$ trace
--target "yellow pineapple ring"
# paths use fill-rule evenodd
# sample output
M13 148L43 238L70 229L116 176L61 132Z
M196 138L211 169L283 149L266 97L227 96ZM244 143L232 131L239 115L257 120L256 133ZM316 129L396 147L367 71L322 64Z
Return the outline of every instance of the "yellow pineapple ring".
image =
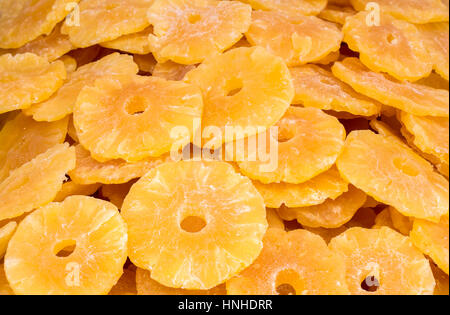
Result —
M289 70L281 59L270 54L261 47L241 48L234 49L216 57L209 59L187 74L183 81L198 85L202 90L204 102L204 110L202 121L204 128L211 126L222 128L223 141L227 142L235 140L224 132L225 126L246 128L251 127L269 127L275 124L283 115L289 107L294 95L294 90Z
M434 22L448 21L449 17L448 8L443 4L441 0L394 0L396 1L388 0L378 0L375 2L380 8L382 13L386 13L391 15L398 19L405 20L417 24L422 24ZM364 11L369 3L374 1L368 0L350 0L351 3L356 10L360 11Z
M37 156L58 144L63 143L67 133L68 119L64 119L56 122L36 122L31 118L19 113L12 119L8 121L0 131L0 182L9 176L10 172L15 169L30 161Z
M286 232L280 229L270 228L264 238L264 248L260 255L252 265L237 276L227 281L227 294L232 295L283 295L287 294L310 295L349 294L345 281L345 266L343 258L330 251L323 239L319 236L305 230L297 230Z
M434 70L443 78L448 81L449 80L449 22L445 23L436 23L420 25L417 26L422 34L423 39L425 40L426 46L428 50L434 65ZM448 88L448 82L447 83L447 90Z
M121 277L108 294L109 295L116 295L114 296L123 295L137 295L136 278L136 271L133 265L128 268L125 268Z
M76 71L69 74L67 80L61 88L51 97L47 100L41 103L33 105L24 112L28 115L32 115L35 120L40 121L55 121L64 118L72 113L78 96L82 88L88 85L90 86L94 84L96 79L106 76L113 75L130 75L138 73L138 68L131 56L117 53L113 53L95 62L79 67Z
M17 223L13 221L12 221L3 226L0 226L0 260L1 260L6 252L8 244L14 233L17 227Z
M316 205L323 203L327 199L335 199L348 190L348 183L342 179L335 167L334 167L301 184L292 184L281 182L282 183L263 184L258 181L254 181L253 183L264 199L267 208L280 208L283 204L289 207L304 207Z
M328 65L335 62L340 59L340 51L336 51L329 54L325 57L324 58L314 62L315 64L324 65Z
M294 16L305 15L317 15L325 8L327 4L327 0L239 0L242 2L249 3L256 10L262 10L282 12L283 13Z
M340 25L344 25L347 17L355 15L357 13L352 7L348 6L339 6L331 4L330 4L317 16L327 21L335 23Z
M266 164L259 160L255 161L239 161L238 164L243 174L253 179L258 180L265 184L284 182L294 184L298 184L303 183L328 170L332 167L342 150L345 138L345 130L342 124L335 118L322 112L320 109L312 108L290 107L283 118L275 125L279 128L278 135L278 166L274 171L267 171L260 166Z
M352 131L348 136L342 153L337 160L337 165L342 177L377 200L394 207L404 215L434 221L438 221L442 215L448 214L449 208L449 183L444 177L434 171L432 165L414 152L391 137L378 135L368 130Z
M153 27L149 26L141 32L125 35L111 41L102 43L100 45L106 48L114 49L130 53L144 55L151 53L151 51L148 39L149 35L153 33Z
M77 47L88 47L96 44L113 40L125 35L142 31L149 26L146 14L154 0L91 0L87 1L82 1L79 6L79 24L65 22L61 30L63 34L69 35L71 42Z
M75 183L83 185L88 185L96 183L109 184L119 184L126 183L135 178L141 177L151 169L158 165L163 163L171 158L167 155L157 158L149 158L133 163L128 163L125 161L120 159L103 162L99 162L90 156L90 152L86 150L80 145L75 146L76 158L77 159L75 168L69 172L69 175Z
M116 207L106 201L84 196L71 196L61 203L51 203L37 210L28 216L21 222L9 244L7 253L5 257L5 271L11 287L16 294L55 294L59 295L88 294L107 294L123 273L123 266L127 257L127 228ZM33 263L29 264L31 256Z
M225 281L250 265L259 254L262 248L262 238L267 228L266 213L263 199L248 179L236 173L229 163L213 161L209 162L182 161L163 164L151 170L134 185L126 198L122 208L122 214L129 227L129 257L136 266L151 271L151 277L163 285L175 288L202 290L210 289Z
M196 65L183 65L175 63L171 61L169 61L162 63L157 63L154 68L152 74L154 76L163 78L167 80L181 81L187 73L196 68Z
M382 103L409 113L420 116L432 116L449 117L449 92L445 90L436 89L423 85L406 82L400 82L386 75L370 71L356 58L346 58L345 60L335 63L332 68L333 74L341 80L348 84L358 92L376 100Z
M71 3L77 4L80 0L44 0L40 1L32 0L2 0L0 3L0 48L18 48L44 34L50 34L57 23L63 20L70 11L68 4Z
M156 0L148 12L148 18L154 29L154 35L149 35L150 48L158 62L164 62L170 60L182 64L194 64L203 62L206 58L222 52L229 48L239 41L250 26L251 20L251 7L238 1L196 0Z
M137 180L132 180L132 181L122 184L111 184L103 185L101 188L101 195L107 199L117 207L121 209L124 201L132 186L136 181Z
M439 223L435 223L418 219L414 220L413 228L410 234L411 239L415 246L434 261L439 267L442 270L448 275L449 273L449 215L442 217Z
M321 60L331 53L339 50L343 35L339 28L334 24L320 19L313 16L305 16L301 15L293 17L289 17L280 13L269 11L254 11L252 15L252 23L248 31L245 35L248 40L252 45L264 47L270 52L277 56L281 57L290 66L295 66Z
M315 65L305 65L305 66L290 68L291 76L292 74L295 90L295 96L293 102L295 104L301 104L306 107L314 107L326 110L331 110L339 112L346 112L354 115L363 116L373 116L379 114L382 107L381 103L367 97L356 92L349 86L335 77L331 72Z
M431 73L433 65L420 31L412 24L405 21L397 20L388 15L381 15L379 26L373 25L367 22L368 16L371 12L364 11L346 19L346 22L343 28L344 36L344 40L351 49L360 53L360 58L362 63L375 72L386 72L399 80L403 80L416 81L427 76Z
M6 277L6 275L4 269L4 264L2 263L0 263L0 296L13 295L14 295L14 293L11 288Z
M53 201L56 202L62 202L68 197L76 195L80 195L89 196L94 194L101 186L101 184L80 185L72 181L68 181L63 184L61 189L56 196Z
M151 272L140 268L138 268L136 272L136 283L137 287L138 295L226 295L226 290L225 285L220 285L211 289L207 290L189 290L173 288L167 287L159 283L151 278Z
M75 151L66 144L58 144L16 169L12 170L7 178L0 183L0 199L2 202L0 205L0 220L8 219L18 217L25 213L29 212L52 201L61 189L63 182L66 178L66 173L75 167Z
M202 96L199 88L193 85L182 82L169 81L159 78L134 75L135 76L107 77L97 80L94 87L85 87L79 95L74 112L74 123L81 144L90 151L93 158L100 161L115 159L122 159L128 162L136 162L149 157L157 157L171 151L173 144L178 140L171 137L172 128L181 126L186 127L192 137L194 133L194 120L201 118L203 106ZM98 121L104 121L106 116L107 120L102 125L103 130L100 137L98 130Z
M432 295L435 287L435 281L428 260L415 248L410 239L386 227L378 229L366 229L357 227L349 229L331 241L328 248L344 257L347 268L346 276L349 289L352 295L388 295L392 294L409 295Z
M49 63L45 58L29 53L15 55L5 54L0 56L0 114L19 109L24 109L29 107L33 104L38 103L47 99L60 88L66 78L66 70L63 62L57 61Z

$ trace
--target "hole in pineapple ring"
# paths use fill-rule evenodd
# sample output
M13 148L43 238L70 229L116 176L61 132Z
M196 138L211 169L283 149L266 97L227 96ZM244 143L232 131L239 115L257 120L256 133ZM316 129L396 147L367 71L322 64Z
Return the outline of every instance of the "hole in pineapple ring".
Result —
M397 43L397 39L393 34L389 34L386 39L387 39L387 42L392 45L393 45Z
M276 292L280 295L296 295L300 292L302 292L304 287L304 283L297 272L291 269L286 269L279 272L276 277L275 288Z
M295 133L295 123L288 120L282 122L284 123L279 125L278 134L278 139L277 139L279 143L287 142L294 138L296 134Z
M201 16L198 14L193 14L188 17L188 19L189 23L194 24L198 23L201 19Z
M409 161L404 158L395 158L393 161L394 166L400 171L404 174L410 176L414 177L418 175L420 173L419 172L416 167L409 162Z
M225 91L226 91L225 95L229 97L233 96L239 93L243 88L243 82L239 79L235 78L235 79L228 80L225 85Z
M62 258L68 257L72 255L76 248L76 241L72 240L66 240L64 241L58 242L55 246L53 251L56 256Z
M181 221L180 225L183 230L189 233L196 233L201 231L206 226L206 222L203 218L196 216L188 216Z
M368 292L375 292L379 289L380 285L378 279L374 276L368 276L362 281L361 286L362 289Z
M285 283L287 284L282 284L278 286L277 286L276 290L279 295L296 295L296 292L293 286L289 284Z
M125 105L125 111L130 115L140 115L144 113L147 109L148 107L148 103L146 99L140 96L136 95L126 100Z

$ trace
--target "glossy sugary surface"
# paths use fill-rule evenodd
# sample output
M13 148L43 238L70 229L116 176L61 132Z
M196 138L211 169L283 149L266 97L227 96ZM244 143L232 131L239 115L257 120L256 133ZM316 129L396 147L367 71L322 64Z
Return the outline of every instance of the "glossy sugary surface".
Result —
M436 72L443 78L448 81L449 80L449 22L445 23L435 23L420 25L417 26L419 30L422 34L422 37L429 52L431 58L433 62L433 67Z

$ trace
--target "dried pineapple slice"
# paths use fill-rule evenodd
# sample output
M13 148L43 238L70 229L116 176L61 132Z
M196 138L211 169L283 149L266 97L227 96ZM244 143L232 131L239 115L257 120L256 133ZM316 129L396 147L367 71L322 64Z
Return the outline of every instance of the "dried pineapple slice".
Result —
M331 4L330 4L317 16L327 21L335 23L340 25L344 25L346 21L346 18L354 15L357 13L352 7L348 6L339 6Z
M388 15L381 15L379 26L367 23L368 15L373 13L364 11L346 19L346 22L343 28L344 36L344 40L353 51L359 51L361 62L372 70L378 72L386 72L399 80L403 80L416 81L427 76L431 73L433 65L420 31L412 24L405 21L397 20Z
M305 16L301 15L293 17L289 17L280 13L269 11L255 11L252 15L252 23L246 35L247 40L253 45L263 47L273 54L282 58L290 66L296 66L323 59L331 53L339 50L343 35L341 31L335 24L325 21L313 16Z
M384 209L376 216L375 223L372 228L374 229L378 229L383 227L387 227L393 229L391 230L395 230L395 228L393 224L389 207L388 207Z
M227 281L227 294L232 295L310 295L349 294L345 281L345 266L343 258L330 251L321 237L305 230L297 230L286 232L280 229L270 228L264 238L264 248L260 255L252 265L237 276Z
M404 235L409 236L413 226L413 219L410 218L403 215L399 212L393 207L389 207L388 209L390 213L392 224L395 230L399 231L400 233Z
M446 90L441 90L418 84L406 82L400 82L383 74L372 72L365 67L357 58L346 58L345 60L335 63L332 68L333 74L341 80L348 84L358 92L381 102L382 103L409 113L420 116L432 116L449 117L449 92Z
M0 226L0 259L1 261L3 257L6 252L8 245L8 244L14 233L17 227L17 223L13 221L12 221L3 226Z
M11 288L6 277L6 275L4 271L4 264L2 263L0 263L0 296L13 295L14 295L14 293Z
M186 74L197 67L194 65L183 65L175 63L171 61L168 61L163 63L157 63L154 68L152 74L154 76L166 79L167 80L179 81L183 80Z
M267 227L266 212L263 200L249 179L237 174L229 163L215 161L181 161L161 165L153 169L138 181L131 189L125 200L121 213L129 227L129 257L136 266L151 271L151 277L163 285L175 288L202 290L210 289L227 280L250 265L259 254L262 248L262 239Z
M394 207L404 215L434 221L438 221L442 215L448 214L449 208L449 183L444 177L434 172L432 165L404 145L400 145L393 137L386 137L367 130L352 132L348 135L344 149L337 161L337 165L342 177L377 200Z
M170 60L182 64L195 64L203 61L207 58L222 52L229 48L239 41L250 26L251 20L251 7L238 1L194 0L156 0L148 13L148 18L154 29L154 35L149 35L150 49L158 62L162 63Z
M47 99L60 88L66 78L66 70L63 62L57 61L49 63L45 58L29 53L15 55L5 54L0 56L0 114L19 109L24 109L29 107L33 104L38 103Z
M269 228L278 228L282 230L285 230L285 227L284 222L278 214L276 210L277 209L266 208L266 216Z
M153 34L153 27L149 26L141 32L125 35L118 38L114 40L106 42L99 44L103 47L122 51L134 54L138 54L143 55L150 54L151 52L150 46L148 38L150 34Z
M69 74L68 78L64 85L49 99L42 103L36 104L24 111L28 115L32 115L35 120L40 121L53 121L61 119L71 114L75 105L78 96L83 87L93 85L98 78L113 75L130 75L138 73L138 67L133 61L131 56L115 53L103 58L95 62L80 67L74 72Z
M35 211L22 221L10 242L5 259L5 271L11 287L16 294L53 294L60 295L107 294L123 273L123 266L127 257L127 228L116 207L105 201L84 196L71 196L61 203L51 203ZM28 260L33 256L33 264Z
M75 151L66 144L58 144L20 167L10 172L9 177L0 182L0 199L2 202L0 205L0 220L8 219L18 217L25 213L29 212L52 201L60 190L65 179L65 174L75 167Z
M67 198L71 196L77 195L81 195L88 196L92 195L100 188L101 184L80 185L72 181L68 181L63 184L61 189L56 196L53 201L56 202L61 202L65 200Z
M69 74L73 72L77 69L77 63L76 59L68 55L65 55L58 59L64 63L66 70L67 74Z
M386 227L378 229L366 229L357 227L349 229L332 240L329 245L330 249L345 258L347 269L346 277L349 289L352 295L388 295L392 294L403 295L432 295L435 287L435 281L428 260L414 247L409 238Z
M325 8L327 4L327 0L239 0L239 1L251 4L252 8L256 10L263 10L281 12L290 15L294 16L305 15L317 15Z
M431 24L419 25L417 26L422 35L424 41L432 60L434 70L443 78L448 81L449 80L449 23L433 23ZM448 82L447 83L447 89L448 87Z
M142 55L135 54L133 57L134 61L138 66L140 71L144 73L147 73L152 74L155 67L157 63L153 55L152 54Z

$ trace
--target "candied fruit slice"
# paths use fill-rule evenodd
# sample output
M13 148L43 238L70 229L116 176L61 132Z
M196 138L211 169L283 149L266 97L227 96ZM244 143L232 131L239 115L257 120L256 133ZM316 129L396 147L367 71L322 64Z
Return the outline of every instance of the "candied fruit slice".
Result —
M32 115L35 120L40 121L53 121L61 119L71 114L75 105L78 96L83 87L93 85L96 79L111 75L130 75L138 73L138 68L131 56L117 53L113 53L97 61L80 67L74 72L69 74L67 80L64 84L54 95L44 102L34 105L24 111L28 115Z
M77 100L74 112L74 123L81 144L90 151L93 158L99 161L104 161L114 159L122 159L128 162L136 162L149 157L157 157L171 151L173 145L179 140L172 137L172 129L182 127L189 132L190 138L183 138L189 143L194 133L194 122L201 119L203 107L202 95L199 88L193 85L176 81L168 81L162 78L133 75L135 76L107 77L98 79L93 87L84 87ZM99 121L103 122L100 130Z
M391 219L393 228L399 232L404 235L409 236L411 229L412 231L413 223L413 219L410 218L403 215L394 208L390 207L388 208Z
M352 7L348 6L341 6L330 4L317 16L327 21L335 23L340 25L344 25L347 17L355 15L357 13Z
M194 65L184 65L175 63L171 61L168 61L163 63L157 63L154 68L152 74L154 76L163 78L169 80L179 81L183 80L186 74L197 67Z
M269 11L254 11L252 15L252 23L246 35L247 40L253 45L263 47L273 54L282 58L290 66L295 66L321 60L331 53L339 50L343 35L341 31L335 24L325 21L313 16L306 16L300 15L293 17L289 17L280 13Z
M5 259L5 271L11 287L16 294L36 295L62 295L107 294L123 273L123 266L127 257L127 227L115 206L105 201L85 196L71 196L61 203L51 203L37 210L25 218L18 227L16 232L10 242ZM31 264L29 258L34 257Z
M304 229L310 232L320 236L326 243L327 244L335 237L341 234L347 230L348 229L345 225L338 228L333 229L321 228L314 228L306 227L305 225Z
M285 227L284 222L280 217L275 209L267 208L266 209L266 216L269 228L278 228L284 230L285 230Z
M158 165L163 163L171 158L167 155L157 158L149 158L133 163L127 163L126 161L118 159L104 162L99 162L90 156L90 152L86 150L80 145L75 146L76 158L76 165L74 169L69 172L69 175L76 184L87 185L96 183L109 184L119 184L126 183L135 178L141 177L151 169Z
M0 296L14 295L14 293L11 288L7 279L6 276L4 269L4 264L2 263L0 263Z
M77 47L88 47L96 44L113 40L125 35L142 31L150 25L147 19L147 11L155 0L90 0L88 1L82 1L79 6L79 23L69 23L66 21L63 25L61 30L63 34L69 35L71 42Z
M3 113L19 109L24 109L29 107L33 104L38 103L47 99L61 87L66 77L66 70L63 62L57 61L50 63L44 58L31 53L14 55L6 54L0 56L0 113Z
M216 57L209 59L187 74L184 81L198 85L202 90L204 102L204 110L202 120L203 128L214 127L220 128L225 142L233 141L234 137L227 136L224 131L225 127L241 127L245 129L249 127L269 127L275 124L283 115L289 107L294 95L294 90L289 70L281 59L272 55L260 47L242 48L234 49Z
M67 132L68 120L66 119L54 122L36 122L31 118L19 113L12 119L8 121L0 131L0 182L9 176L10 172L15 169L30 161L40 154L57 145L63 143L66 137Z
M253 264L238 275L227 281L227 294L232 295L314 295L349 294L345 281L345 264L343 258L329 250L323 239L319 236L305 230L297 230L286 232L280 229L269 228L264 238L264 247L260 255Z
M17 227L17 223L13 221L12 221L3 226L0 226L0 260L1 260L6 252L8 245L8 244L14 233Z
M151 53L151 51L148 38L150 34L153 34L153 28L154 27L150 26L140 32L135 33L122 36L114 40L106 42L99 44L103 47L122 51L134 54L146 55Z
M346 58L345 60L335 63L332 68L333 74L341 80L348 84L358 92L381 102L382 103L409 113L420 116L434 116L449 117L449 94L448 90L435 89L427 86L406 82L401 82L380 73L376 73L369 70L356 58Z
M327 0L238 0L242 2L248 3L256 10L261 10L281 12L290 15L294 16L303 15L317 15L325 8L327 4Z
M263 162L262 159L239 161L238 164L243 174L253 179L258 180L264 184L286 182L286 183L297 184L303 183L328 170L332 167L342 150L345 138L345 130L342 124L335 118L322 112L320 109L312 108L290 107L283 118L275 125L279 128L278 135L278 139L272 139L278 143L278 150L271 149L270 151L278 151L270 155L277 155L277 167L272 171L265 169L267 162ZM249 147L249 152L248 156L252 156L251 150L256 149ZM271 137L268 131L266 137ZM238 144L237 151L242 146Z
M346 19L346 22L343 28L344 36L344 41L348 44L349 48L360 53L360 58L362 63L375 72L386 72L399 80L403 80L416 81L427 76L431 73L433 65L420 31L412 24L405 21L397 20L388 15L381 15L380 21L380 25L372 25L366 22L371 12L364 11Z
M192 290L207 290L219 285L247 267L256 259L262 248L262 240L267 228L266 213L263 199L254 187L249 179L235 172L231 164L215 161L182 161L163 164L153 169L133 185L124 202L121 213L129 227L129 257L136 266L151 271L151 278L166 286Z
M63 184L61 189L56 196L53 201L56 202L61 202L65 200L67 198L71 196L77 195L81 195L88 196L92 195L100 188L101 184L80 185L72 181L68 181Z
M65 66L67 74L69 74L73 72L77 69L77 63L76 59L68 55L65 55L57 59L63 62Z
M435 287L435 281L428 260L415 248L410 239L387 227L382 227L378 229L367 229L356 227L348 230L330 241L329 248L336 253L344 257L347 268L346 276L349 289L352 295L432 295Z
M380 113L382 105L376 101L358 93L345 83L336 78L331 72L315 65L305 65L305 66L289 68L293 79L295 90L294 104L300 104L306 107L313 107L325 110L331 110L339 112L346 112L354 115L363 116L374 116Z
M114 286L111 290L108 295L116 295L114 296L123 295L137 295L136 276L136 270L135 270L131 268L126 268L128 269L124 269L123 274L119 280Z
M449 209L449 183L444 177L434 171L432 165L414 152L391 137L378 135L368 130L351 132L348 136L342 153L337 160L337 166L342 177L377 200L395 208L406 216L438 221L441 216L447 214Z
M6 219L14 218L31 211L52 201L61 189L63 182L66 178L65 174L75 167L75 150L66 144L58 144L16 169L10 172L8 177L0 183L0 214L0 221Z
M138 67L141 72L146 73L152 74L153 71L157 63L153 55L153 54L140 55L136 54L133 57L134 61L138 66Z
M376 216L375 221L375 223L372 228L377 229L383 227L388 227L394 230L395 230L391 217L391 213L390 212L389 207L388 207L384 209Z
M44 34L50 34L56 25L65 18L68 13L70 13L69 4L76 4L81 0L2 0L0 3L0 48L18 48Z
M414 220L413 228L410 234L411 239L415 246L434 261L439 267L442 270L448 275L449 273L449 216L447 215L442 217L439 223L435 223L419 219Z
M258 181L254 181L253 183L264 199L266 206L270 208L280 208L283 204L288 207L304 207L316 205L323 203L327 199L335 199L344 193L348 190L348 183L342 179L335 167L334 167L305 182L300 184L292 184L281 182L282 183L263 184Z
M159 283L151 278L151 272L140 268L138 268L136 274L136 279L138 295L226 295L226 288L223 284L208 290L189 290L173 288L167 287Z
M111 184L103 185L101 189L101 195L115 205L120 209L121 209L124 201L130 190L132 186L136 181L137 180L133 180L131 181L126 183L120 184Z
M196 0L156 0L148 13L148 18L154 29L154 35L149 35L150 48L158 62L164 62L170 60L182 64L195 64L203 61L207 58L222 52L231 47L240 40L251 24L251 7L238 1Z
M431 59L434 65L434 70L447 81L449 80L449 22L445 23L436 23L421 25L417 26L422 34L423 39L431 57ZM447 86L448 88L448 81Z

